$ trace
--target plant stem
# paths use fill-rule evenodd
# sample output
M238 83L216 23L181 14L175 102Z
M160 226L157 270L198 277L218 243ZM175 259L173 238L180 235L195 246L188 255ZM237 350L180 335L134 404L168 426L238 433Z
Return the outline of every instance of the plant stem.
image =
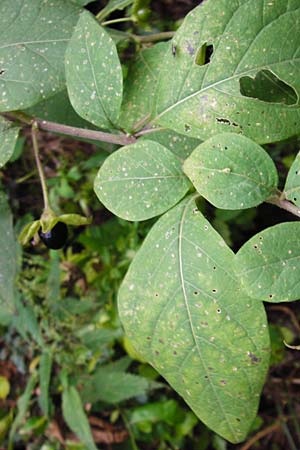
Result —
M280 208L285 210L289 212L298 217L300 217L300 208L280 196L273 196L275 197L271 197L265 201L268 203L273 204L279 207Z
M139 450L136 443L134 435L132 430L131 425L128 420L126 416L126 413L121 410L119 410L122 418L124 422L126 427L129 434L130 442L131 442L132 450Z
M105 21L101 23L101 26L105 26L117 23L128 22L135 22L135 19L131 17L123 17L125 18L121 18Z
M165 31L167 32L162 32L150 34L147 34L142 36L134 34L129 34L129 37L139 43L149 43L158 41L162 40L166 40L170 39L174 36L175 32L171 31Z
M4 115L9 119L18 120L24 123L32 125L35 122L38 128L38 129L82 138L98 141L106 142L114 144L123 145L127 145L136 142L136 137L123 134L118 135L100 131L81 128L70 126L36 118L31 117L26 115L22 113L15 112L13 113L9 113Z
M33 147L36 164L38 171L42 189L44 204L44 210L49 210L50 208L48 193L44 171L39 157L39 149L37 137L38 131L38 124L35 122L33 122L31 131Z

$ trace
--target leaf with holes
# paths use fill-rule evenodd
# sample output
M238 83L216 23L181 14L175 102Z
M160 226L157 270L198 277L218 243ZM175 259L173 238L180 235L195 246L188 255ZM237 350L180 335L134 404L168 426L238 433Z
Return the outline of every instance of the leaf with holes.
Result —
M244 209L256 206L268 198L276 191L278 180L277 170L271 158L263 148L248 138L233 133L223 133L214 136L198 146L184 163L184 171L191 180L199 193L215 206L224 209Z
M284 193L285 197L299 207L300 207L300 153L299 151L288 173L284 189Z
M132 263L119 291L119 313L126 332L136 350L162 375L183 398L205 424L231 442L240 442L245 438L257 411L259 396L268 366L269 354L269 340L263 303L250 299L241 291L233 271L234 254L197 208L193 197L188 197L166 214L154 225Z
M2 0L0 6L0 27L1 31L0 48L0 111L8 111L26 108L47 98L64 88L65 84L64 63L64 55L66 47L78 19L79 7L67 1L53 0L14 0Z
M300 108L299 102L300 88L300 26L300 6L298 1L234 0L207 0L189 14L169 45L169 49L164 56L164 63L161 67L156 94L156 113L153 119L154 123L203 140L217 133L225 131L243 134L258 142L263 143L282 140L299 132Z
M300 222L290 222L288 223L282 223L269 228L257 234L244 244L238 252L235 260L236 274L243 288L251 297L265 301L274 302L281 302L298 300L300 297L300 229Z
M20 129L19 127L1 117L0 118L0 168L2 167L9 161L13 154L17 140Z
M87 11L82 13L66 52L66 75L68 92L72 104L76 112L82 117L99 127L111 129L115 128L118 120L122 99L122 71L115 44L108 34Z
M187 178L182 171L180 161L166 148L160 144L155 142L144 140L122 148L107 158L99 171L95 181L94 189L100 201L111 211L118 216L127 220L145 220L163 213L179 201L188 191L190 184Z

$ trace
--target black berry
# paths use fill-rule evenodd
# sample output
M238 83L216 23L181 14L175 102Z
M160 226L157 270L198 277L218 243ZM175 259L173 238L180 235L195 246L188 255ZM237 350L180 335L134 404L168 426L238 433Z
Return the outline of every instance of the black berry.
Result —
M62 222L58 222L51 230L45 233L43 233L41 227L38 232L39 236L42 241L48 248L53 249L58 249L62 248L65 244L67 240L68 234L68 229L65 223Z

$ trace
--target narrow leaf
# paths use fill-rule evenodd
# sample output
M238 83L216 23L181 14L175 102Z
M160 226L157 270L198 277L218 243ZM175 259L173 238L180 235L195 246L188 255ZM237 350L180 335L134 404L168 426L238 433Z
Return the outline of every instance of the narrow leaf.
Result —
M265 313L262 303L250 299L240 290L238 281L234 277L233 267L234 255L223 240L198 211L193 197L184 200L157 221L132 263L120 289L118 302L120 316L128 336L137 350L172 386L184 399L200 419L208 426L231 442L239 442L244 439L256 414L260 393L268 365L269 355L269 340Z
M66 422L70 429L78 436L82 443L86 446L88 450L97 450L97 447L95 446L89 423L86 415L84 411L83 406L79 394L74 386L68 386L63 390L62 399L62 403L63 415Z
M64 55L66 47L78 19L79 7L67 1L55 0L17 0L13 1L7 0L2 0L0 6L0 27L1 31L0 48L0 111L7 111L26 108L47 98L63 89L65 84L64 63Z
M271 158L263 148L248 138L233 133L223 133L214 136L198 146L184 163L184 171L191 180L198 192L215 206L224 209L245 209L258 205L268 198L275 191L278 181L278 176L276 168Z
M180 162L168 149L155 142L143 140L134 144L124 147L111 155L105 161L97 175L94 188L99 200L113 213L127 220L144 220L161 214L178 202L188 190L190 185L182 171Z
M40 361L39 368L40 390L40 394L39 401L42 411L47 418L49 414L49 389L51 373L52 365L52 355L49 349L45 349L41 356Z
M12 157L17 140L20 128L17 127L0 116L0 168L4 166L10 159Z
M238 252L235 259L236 274L242 286L249 296L265 301L274 302L294 301L300 299L300 254L299 250L300 246L300 222L290 222L288 223L282 223L269 228L257 234L244 244Z
M122 100L122 71L115 44L104 28L103 29L88 12L83 12L81 15L73 35L66 52L66 74L68 91L71 102L76 112L82 117L99 127L110 128L115 128L117 123Z
M299 152L296 157L291 167L290 167L284 189L284 193L286 198L291 201L299 207L300 207L300 152Z

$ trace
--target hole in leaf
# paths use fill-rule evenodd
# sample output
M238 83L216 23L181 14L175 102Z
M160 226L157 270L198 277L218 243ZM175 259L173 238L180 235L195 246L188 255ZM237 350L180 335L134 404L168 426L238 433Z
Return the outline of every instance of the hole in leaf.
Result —
M195 64L202 66L203 65L210 64L214 49L212 44L204 43L198 50L195 57Z
M243 96L254 98L271 103L281 103L289 105L297 104L297 95L294 89L279 78L269 70L261 70L256 74L254 78L248 77L243 77L239 80L240 84L240 91Z
M5 73L5 69L0 69L0 75L3 75Z

